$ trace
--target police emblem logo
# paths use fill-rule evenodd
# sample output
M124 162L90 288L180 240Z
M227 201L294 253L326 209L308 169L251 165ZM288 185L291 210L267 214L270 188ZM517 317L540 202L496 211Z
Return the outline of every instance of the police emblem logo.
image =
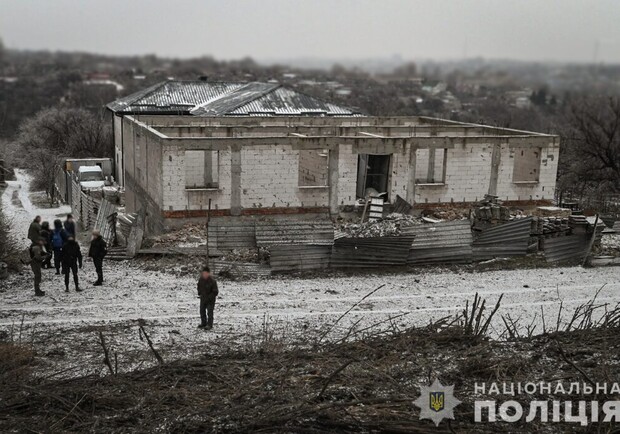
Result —
M414 403L420 410L420 419L431 419L437 427L443 419L454 419L454 408L462 402L454 397L454 386L443 386L436 378L432 385L428 386L420 386L421 395Z
M445 396L444 392L431 392L429 393L430 403L430 408L434 411L436 412L440 411L444 409L444 400Z

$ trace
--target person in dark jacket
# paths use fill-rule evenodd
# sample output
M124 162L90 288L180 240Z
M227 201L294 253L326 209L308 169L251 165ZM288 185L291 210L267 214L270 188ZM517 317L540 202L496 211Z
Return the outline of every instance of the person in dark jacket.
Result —
M76 229L75 222L73 218L72 214L68 214L64 223L64 229L68 236L72 236L74 239L76 236Z
M57 275L61 274L60 269L62 261L62 249L68 238L66 233L62 226L61 220L57 219L54 222L54 229L51 234L51 241L53 253L54 264L56 271Z
M53 249L51 243L51 232L49 222L45 221L41 223L40 237L44 239L45 243L44 245L46 253L46 258L42 264L42 268L47 269L52 268L51 261L53 254Z
M211 276L209 267L205 266L202 271L197 285L198 293L200 300L200 310L201 324L197 327L202 328L211 329L213 326L214 305L219 292L216 280Z
M67 242L63 245L62 252L62 265L65 281L66 292L69 292L69 274L72 273L76 291L80 292L83 291L79 288L78 273L78 264L80 269L82 268L82 256L80 247L76 240L72 236L68 236Z
M91 240L88 256L92 258L96 270L97 276L97 280L93 284L94 286L98 286L102 285L103 281L103 273L102 268L103 260L107 253L107 245L105 241L98 230L94 230L92 233L92 242Z
M36 216L30 225L28 231L28 238L31 242L33 244L37 244L39 243L41 227L41 218L40 216Z
M36 243L32 244L29 250L30 254L30 265L34 275L34 282L35 296L44 296L45 292L40 289L40 284L42 279L41 268L42 264L46 257L46 253L44 247L45 240L43 238L39 238Z

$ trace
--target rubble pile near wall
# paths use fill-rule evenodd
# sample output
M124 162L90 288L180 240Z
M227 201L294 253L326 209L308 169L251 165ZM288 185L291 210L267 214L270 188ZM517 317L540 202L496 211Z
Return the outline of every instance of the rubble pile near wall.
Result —
M569 223L569 219L561 217L538 217L537 221L537 225L536 234L546 236L555 236L568 235L571 231L571 227Z
M504 203L498 199L497 196L485 195L484 199L477 203L472 210L472 217L474 221L474 228L480 229L511 220L511 216L510 209L502 204Z
M338 236L351 238L390 237L402 235L405 229L409 227L419 225L424 222L420 219L409 215L393 213L380 220L372 221L368 221L360 223L356 222L351 222L339 224L335 229L339 232Z
M470 212L466 209L454 207L455 208L436 208L424 209L422 212L422 216L444 221L460 220L469 218Z
M187 224L182 227L158 236L152 237L147 240L143 244L144 247L198 247L204 247L207 243L207 230L205 224Z

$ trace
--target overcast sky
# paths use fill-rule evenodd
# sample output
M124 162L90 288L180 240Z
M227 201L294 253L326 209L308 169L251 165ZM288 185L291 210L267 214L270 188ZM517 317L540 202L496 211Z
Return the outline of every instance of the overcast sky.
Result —
M406 59L432 58L440 60L479 56L504 59L620 62L620 0L310 0L0 0L0 36L7 47L27 49L73 50L113 54L153 54L176 57L211 55L222 60L250 56L258 60L296 58L359 59L399 55Z

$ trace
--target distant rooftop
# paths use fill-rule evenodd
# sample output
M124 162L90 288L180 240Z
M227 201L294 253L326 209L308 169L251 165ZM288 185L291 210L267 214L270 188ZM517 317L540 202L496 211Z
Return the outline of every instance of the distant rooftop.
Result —
M360 115L360 111L335 105L282 86L278 84L257 82L242 83L232 82L183 81L165 81L115 101L106 106L115 113L136 114L178 114L204 116L315 116L353 116Z

